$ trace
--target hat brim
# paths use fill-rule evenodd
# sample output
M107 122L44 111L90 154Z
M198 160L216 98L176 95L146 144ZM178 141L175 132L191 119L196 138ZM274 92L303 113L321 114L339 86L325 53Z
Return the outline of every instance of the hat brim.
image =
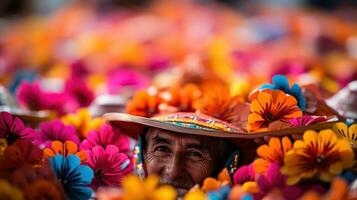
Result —
M140 134L148 127L153 127L165 130L187 134L215 137L231 139L252 139L261 138L267 136L286 136L296 134L303 134L307 130L320 130L330 128L336 123L335 121L316 124L306 126L289 128L287 129L275 130L264 132L251 133L239 132L233 132L217 130L199 129L195 128L183 127L167 122L160 121L156 119L148 118L137 116L132 115L124 113L105 113L104 116L105 120L110 123L113 127L117 128L132 138L137 139Z

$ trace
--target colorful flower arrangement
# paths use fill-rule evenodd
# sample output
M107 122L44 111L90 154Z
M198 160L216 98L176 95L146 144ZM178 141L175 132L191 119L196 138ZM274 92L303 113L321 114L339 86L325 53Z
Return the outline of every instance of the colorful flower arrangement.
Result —
M133 153L134 141L123 133L106 123L94 110L98 107L104 110L113 105L113 101L97 102L101 95L110 94L116 106L109 111L122 112L143 117L153 117L158 115L179 112L194 112L207 115L227 122L236 127L239 132L251 135L279 130L298 129L339 119L331 128L320 130L311 130L288 136L259 138L254 161L241 166L231 175L224 168L218 177L207 177L201 185L195 186L182 198L186 200L287 199L357 199L357 129L356 118L347 119L324 102L356 78L355 61L355 22L343 22L330 14L295 11L291 13L283 11L283 23L270 18L267 10L253 20L233 13L224 7L214 11L207 7L189 3L166 3L162 2L148 7L141 13L123 10L120 15L114 14L104 17L96 13L93 8L74 5L59 10L45 20L29 18L4 26L0 39L0 84L6 86L14 97L15 105L0 96L0 115L0 199L107 199L168 200L177 198L176 189L169 185L161 185L159 176L151 175L144 178L133 175L134 163L137 158ZM274 32L266 23L265 16L279 27ZM39 120L37 113L46 112L46 118ZM312 25L314 29L303 27L305 23ZM352 117L357 112L351 109Z

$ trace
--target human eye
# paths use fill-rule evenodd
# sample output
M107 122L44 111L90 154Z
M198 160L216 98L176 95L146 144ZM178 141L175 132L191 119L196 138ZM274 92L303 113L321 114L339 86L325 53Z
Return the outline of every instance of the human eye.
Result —
M204 157L203 153L200 152L196 150L191 150L187 152L186 155L187 157L195 161L200 161L204 159Z
M158 145L160 146L156 146L154 149L155 154L160 155L165 155L171 153L171 149L169 147L162 145Z

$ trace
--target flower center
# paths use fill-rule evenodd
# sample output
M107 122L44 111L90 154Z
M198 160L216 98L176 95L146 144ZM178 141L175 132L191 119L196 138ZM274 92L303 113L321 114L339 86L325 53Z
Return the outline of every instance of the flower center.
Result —
M325 158L325 156L320 154L318 154L316 158L317 163L321 164L322 163L324 162Z
M270 121L268 122L274 121L274 117L272 113L273 112L268 112L266 115L266 121Z
M103 178L104 173L103 172L101 169L98 169L97 171L96 169L95 176L98 180L102 180Z
M12 133L8 134L6 138L7 142L9 145L13 144L16 140L20 138L20 136L15 134L10 134Z

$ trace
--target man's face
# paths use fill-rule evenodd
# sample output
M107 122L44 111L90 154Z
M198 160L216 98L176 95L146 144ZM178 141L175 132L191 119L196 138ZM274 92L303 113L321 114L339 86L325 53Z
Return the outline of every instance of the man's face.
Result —
M161 179L161 183L173 185L176 188L179 195L183 195L189 189L196 184L201 184L205 178L213 175L218 165L218 160L223 148L221 144L220 140L212 138L199 136L195 136L177 133L154 128L152 128L146 135L146 149L144 149L144 160L146 167L146 172L149 174L155 174L159 175Z

